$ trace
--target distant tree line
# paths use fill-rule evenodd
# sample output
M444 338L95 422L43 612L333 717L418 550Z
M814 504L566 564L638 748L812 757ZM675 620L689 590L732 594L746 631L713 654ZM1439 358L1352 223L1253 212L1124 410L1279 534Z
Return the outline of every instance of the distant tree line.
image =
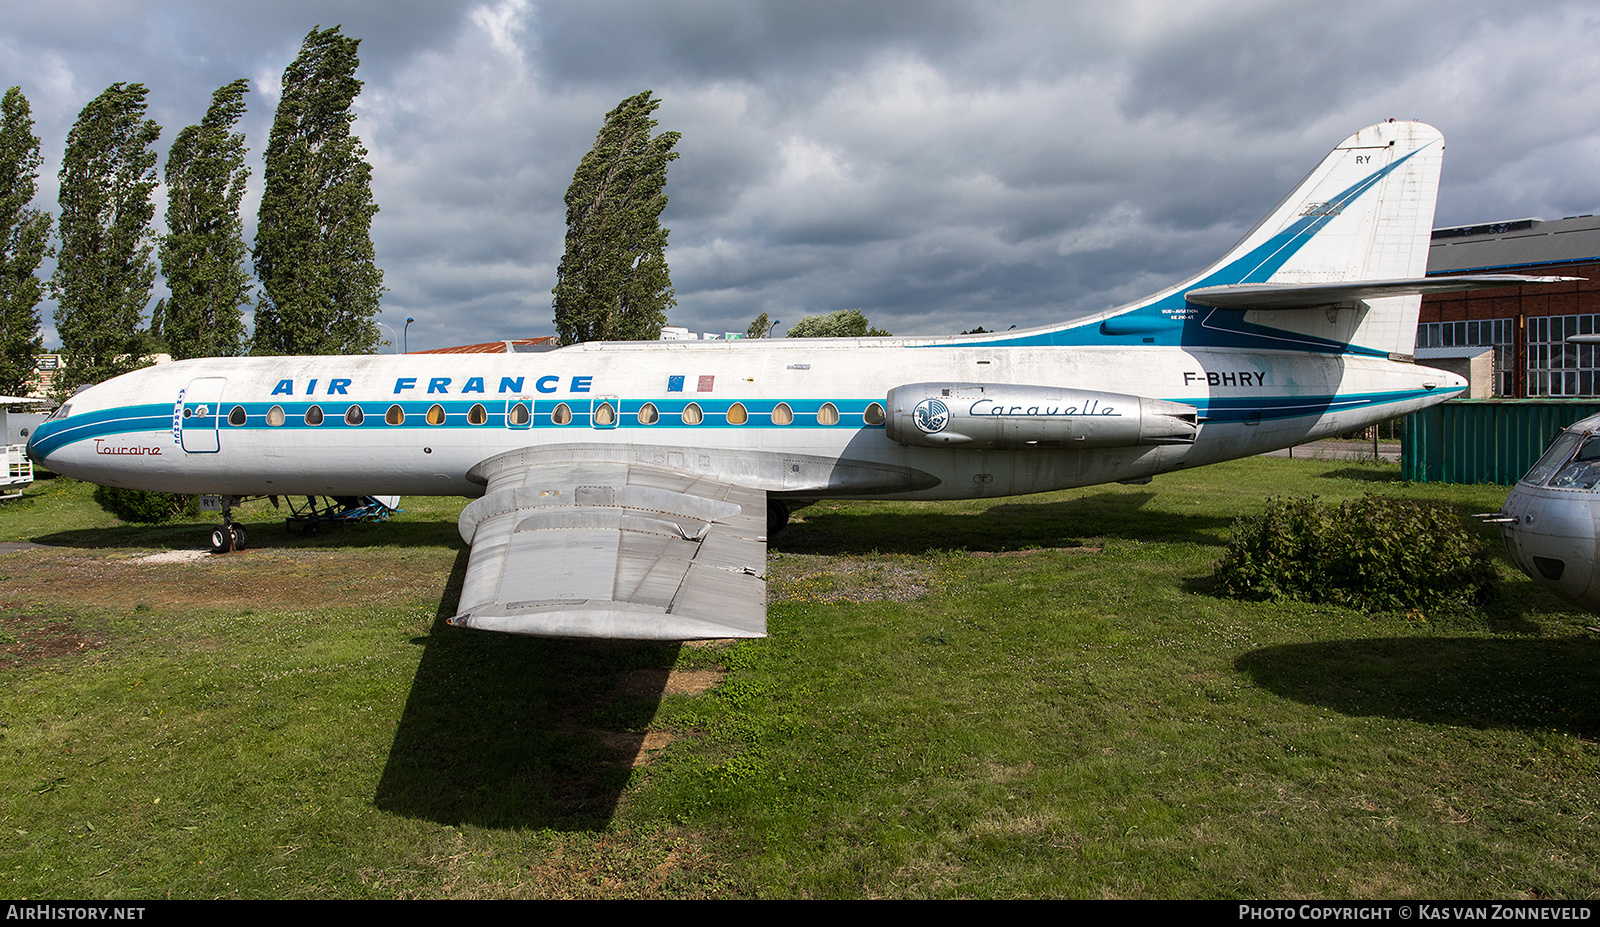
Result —
M246 79L219 87L201 121L180 131L169 151L164 175L167 197L166 232L152 230L160 126L146 118L146 86L118 81L84 106L69 134L59 176L58 219L32 206L42 159L29 105L20 87L11 87L0 102L0 394L22 395L42 345L37 308L47 289L37 276L44 257L53 253L58 263L48 282L64 362L54 382L58 396L137 367L148 354L162 349L176 358L245 354L359 353L372 350L379 340L375 320L383 287L369 232L375 212L367 153L353 132L358 41L335 28L311 30L282 80L283 90L267 146L264 191L254 249L245 247L240 209L247 177L245 136L233 130L245 111ZM254 337L246 337L242 311L252 304L252 280L243 265L249 254L261 289L255 301ZM144 324L159 262L171 296L155 306Z

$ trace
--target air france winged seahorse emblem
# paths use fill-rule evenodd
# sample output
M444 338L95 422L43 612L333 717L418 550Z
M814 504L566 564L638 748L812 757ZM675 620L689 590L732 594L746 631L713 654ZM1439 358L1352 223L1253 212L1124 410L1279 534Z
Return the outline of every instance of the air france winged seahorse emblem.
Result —
M944 402L934 398L929 398L920 402L914 407L913 414L914 421L918 429L926 433L933 434L940 432L947 426L950 420L950 411Z

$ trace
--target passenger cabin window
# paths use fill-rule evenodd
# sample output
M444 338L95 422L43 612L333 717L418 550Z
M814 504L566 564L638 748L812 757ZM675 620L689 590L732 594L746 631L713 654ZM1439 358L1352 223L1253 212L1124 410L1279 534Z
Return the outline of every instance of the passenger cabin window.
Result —
M508 408L507 417L507 425L514 427L525 427L529 425L531 417L529 405L525 402L515 402Z
M317 426L323 423L324 417L323 412L318 405L312 405L306 411L304 415L305 424L309 426Z
M885 424L885 411L883 406L877 402L873 402L866 409L863 414L863 420L866 425L873 426Z
M836 406L832 402L827 402L818 410L817 417L817 421L819 425L836 425L839 421L839 413Z
M229 424L233 426L242 426L246 424L247 420L247 414L243 406L235 405L229 413L228 420Z
M745 424L748 420L748 414L746 409L742 403L735 402L728 410L726 419L729 424L740 425Z
M558 425L565 425L570 423L573 417L570 409L566 403L559 403L552 412L552 423Z
M701 423L703 419L703 412L697 403L690 402L683 410L681 414L681 419L684 425L697 425Z
M446 424L446 413L441 404L433 404L427 412L426 419L427 423L434 426Z
M405 414L403 409L398 403L390 406L385 415L385 421L387 425L395 426L403 424L405 420Z
M481 404L474 404L468 412L467 420L470 425L484 425L487 421L487 412L485 407Z
M771 416L771 420L774 425L787 425L792 423L793 419L793 413L791 407L786 403L780 402L773 410Z
M285 422L286 417L283 408L279 405L274 405L269 410L266 416L266 423L270 426L275 427L282 426Z
M659 414L655 404L646 402L637 412L637 420L640 425L650 425L655 424L658 420Z
M608 402L603 402L593 411L593 424L597 426L609 426L615 423L616 415L613 406Z
M345 423L352 426L361 425L364 419L364 413L359 405L350 405L344 416Z

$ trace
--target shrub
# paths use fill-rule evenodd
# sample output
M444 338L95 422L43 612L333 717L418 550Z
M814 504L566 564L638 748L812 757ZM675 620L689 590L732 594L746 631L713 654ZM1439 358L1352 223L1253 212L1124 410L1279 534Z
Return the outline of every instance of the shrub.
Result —
M1374 611L1447 608L1485 605L1496 596L1498 580L1483 542L1446 506L1369 494L1361 499L1329 508L1313 498L1271 498L1262 514L1237 520L1226 553L1212 574L1221 593L1236 598L1264 600L1288 597L1314 602L1327 602Z
M127 522L152 524L166 521L190 509L194 497L104 486L97 486L93 494L94 500L106 511Z

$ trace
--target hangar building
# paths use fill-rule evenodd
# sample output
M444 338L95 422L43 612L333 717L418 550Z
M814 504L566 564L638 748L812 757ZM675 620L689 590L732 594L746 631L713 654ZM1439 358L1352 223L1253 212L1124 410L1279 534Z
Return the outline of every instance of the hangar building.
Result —
M1467 374L1471 366L1474 397L1569 398L1600 396L1600 345L1568 345L1564 339L1573 334L1600 334L1600 217L1586 215L1551 221L1533 218L1434 230L1428 264L1428 274L1513 273L1585 277L1583 282L1498 289L1423 296L1415 353L1419 362Z

